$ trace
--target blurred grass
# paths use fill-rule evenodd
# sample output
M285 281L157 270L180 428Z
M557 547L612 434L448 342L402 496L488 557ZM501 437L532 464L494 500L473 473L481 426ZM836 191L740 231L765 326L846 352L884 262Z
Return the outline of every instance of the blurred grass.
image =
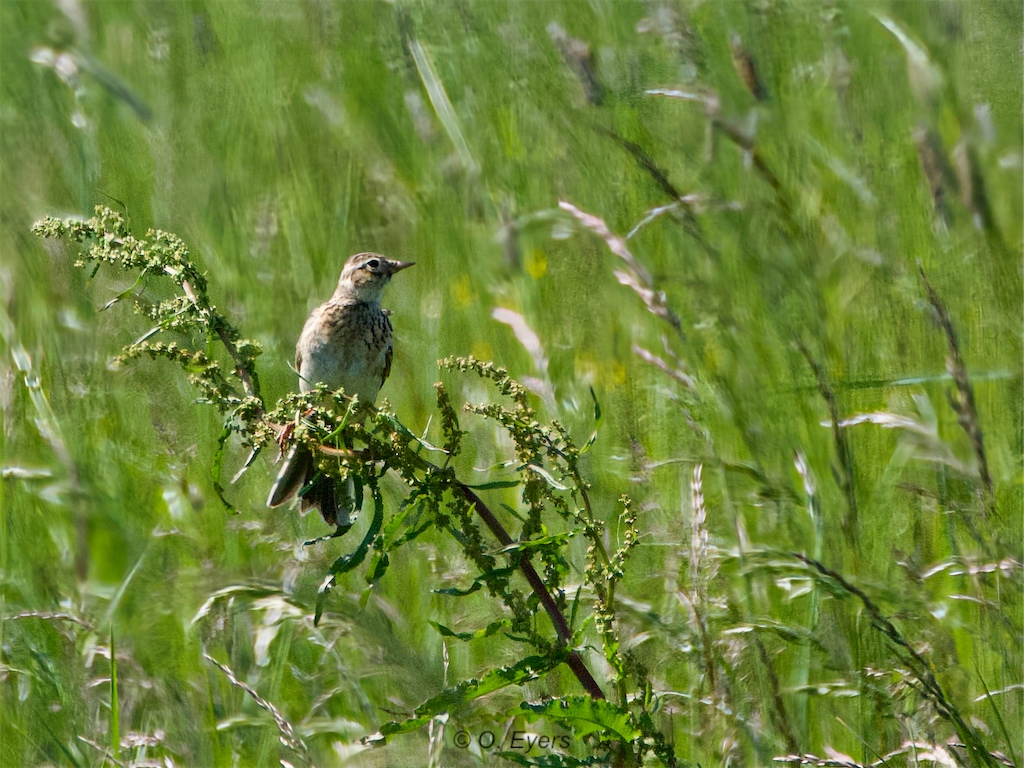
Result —
M442 689L441 639L427 621L470 630L497 618L482 594L456 601L430 591L463 583L469 567L441 535L430 536L361 603L360 573L339 584L319 629L309 619L317 585L347 540L303 550L300 542L323 532L317 520L261 506L272 470L263 459L228 493L242 514L230 516L213 496L210 472L219 425L182 380L154 362L111 371L107 361L146 326L121 307L97 311L126 285L72 271L68 252L31 238L30 224L45 214L87 214L95 203L122 203L135 229L157 226L180 234L206 266L217 302L266 347L260 375L270 398L291 390L293 343L309 308L329 294L346 255L366 248L419 262L389 290L398 349L385 395L412 430L430 429L437 357L471 352L551 383L555 416L585 440L592 428L591 385L606 416L588 468L597 510L612 520L623 491L638 500L644 536L621 591L632 607L623 624L666 696L661 717L684 760L762 764L795 743L808 754L832 748L866 762L910 739L949 736L900 681L863 673L894 665L858 607L820 593L796 598L760 559L765 549L811 551L873 595L931 655L948 691L1006 753L1020 755L1021 623L1021 6L1010 2L857 4L463 3L441 7L409 3L47 3L10 0L0 5L0 227L2 462L0 623L2 764L100 764L109 735L109 626L117 633L120 733L150 738L130 753L192 765L293 761L268 713L201 656L203 647L299 725L313 763L398 764L425 762L427 734L408 735L381 751L357 752L355 740ZM629 243L683 323L685 342L667 342L697 380L697 399L633 352L634 343L670 361L660 336L670 331L611 273L624 265L556 208L564 198L624 235L667 196L608 131L638 144L683 194L700 194L694 229L672 213L647 224ZM714 575L709 608L730 695L703 677L682 594L689 589L690 475L702 461ZM947 403L946 348L915 270L919 260L952 316L974 386L995 492L994 512L983 519L971 446ZM842 417L879 410L915 416L935 430L932 444L868 424L848 428L859 517L850 542L841 529L847 502L834 476L835 446L814 375L795 341L824 367ZM644 94L653 87L716 93L720 118L749 132L781 185L776 193L738 146L709 129L703 105ZM516 659L517 646L495 638L449 648L449 683ZM469 482L508 456L489 426L465 418L473 449L460 465ZM539 335L549 366L541 372L493 308L518 311ZM769 97L759 103L738 77L728 41L735 32L756 63ZM820 541L792 457L800 450L816 483ZM515 693L452 718L476 734ZM891 19L926 55L919 65L879 19ZM805 628L815 643L792 643L763 624ZM1002 576L938 567L1004 561ZM956 159L968 168L975 195L959 199ZM234 586L206 619L191 622L209 596ZM777 674L788 713L780 723L768 669ZM448 744L444 765L481 762ZM967 469L926 460L941 445ZM573 688L555 676L526 696ZM914 130L938 147L932 171ZM735 707L732 718L699 703L703 697ZM488 396L468 382L467 399ZM245 458L236 447L228 473Z

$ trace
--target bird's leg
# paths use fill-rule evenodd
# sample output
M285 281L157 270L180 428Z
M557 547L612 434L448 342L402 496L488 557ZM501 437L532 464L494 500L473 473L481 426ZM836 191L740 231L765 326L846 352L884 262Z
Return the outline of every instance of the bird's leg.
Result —
M304 412L298 411L294 421L283 425L277 436L276 441L279 448L278 462L285 455L286 449L291 441L292 436L302 418L307 417L313 413L312 409Z
M291 439L296 427L295 422L289 422L283 426L277 436L276 440L279 450L278 460L284 456L287 446Z

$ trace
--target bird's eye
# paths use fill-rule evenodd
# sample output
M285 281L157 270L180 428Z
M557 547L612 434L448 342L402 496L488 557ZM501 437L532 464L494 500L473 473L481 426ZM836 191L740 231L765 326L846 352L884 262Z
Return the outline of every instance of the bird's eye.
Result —
M372 259L366 262L365 266L372 270L377 270L380 266L380 261L377 259Z

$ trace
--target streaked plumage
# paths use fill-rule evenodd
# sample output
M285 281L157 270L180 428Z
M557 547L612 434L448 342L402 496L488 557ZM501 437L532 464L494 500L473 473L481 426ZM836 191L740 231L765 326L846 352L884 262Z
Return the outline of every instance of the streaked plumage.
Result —
M387 311L380 307L381 294L393 274L412 265L412 263L392 260L375 253L360 253L349 258L342 271L336 290L329 300L312 311L305 324L296 346L295 366L300 376L300 391L307 391L322 383L332 390L343 389L348 395L357 395L360 402L373 404L380 389L390 372L393 352L392 328ZM328 524L345 526L351 509L338 509L333 480L315 476L315 465L309 452L297 445L289 449L266 502L271 508L281 505L302 491L302 509L317 506Z

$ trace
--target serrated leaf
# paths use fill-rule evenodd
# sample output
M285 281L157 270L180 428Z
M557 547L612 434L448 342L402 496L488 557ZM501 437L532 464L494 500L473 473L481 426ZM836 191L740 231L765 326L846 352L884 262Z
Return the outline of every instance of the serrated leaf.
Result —
M571 756L558 753L547 754L535 757L530 757L520 752L508 750L495 753L495 756L509 761L515 764L529 768L584 768L588 766L607 766L611 764L610 758L606 755L602 756L592 756L582 760Z
M578 737L598 732L602 734L603 738L631 742L640 737L641 733L635 726L631 713L605 700L597 700L584 695L559 699L555 699L537 704L522 703L518 709L531 723L541 718L570 727Z
M515 542L500 549L497 553L504 554L512 552L526 552L547 547L552 545L559 547L578 533L577 529L569 532L554 534L548 536L525 540Z
M410 732L419 728L426 724L435 716L452 710L478 698L511 685L520 685L533 680L552 669L561 663L561 659L537 656L532 656L523 659L514 665L490 671L479 679L472 679L444 691L421 704L415 711L413 716L402 721L392 721L381 727L380 731L365 738L363 743L381 743L390 736Z

